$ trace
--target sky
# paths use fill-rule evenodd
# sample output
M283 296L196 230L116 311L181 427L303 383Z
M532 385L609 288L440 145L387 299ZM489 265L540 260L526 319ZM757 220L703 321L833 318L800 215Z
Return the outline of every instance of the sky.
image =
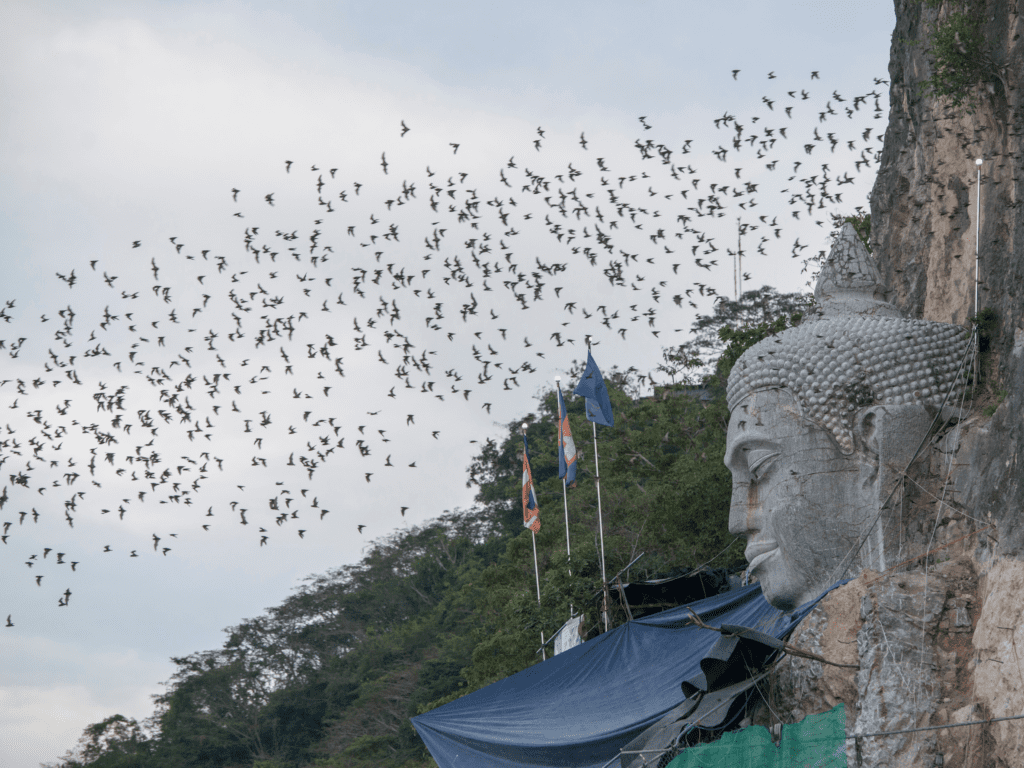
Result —
M8 2L0 5L0 498L0 620L0 704L0 768L52 763L73 746L86 726L116 713L143 719L175 668L169 658L221 647L224 630L282 601L306 576L357 561L369 542L474 502L465 471L483 442L535 409L537 395L586 360L586 335L601 368L654 370L663 349L686 340L693 317L735 291L733 252L741 223L744 288L806 289L803 259L828 246L828 214L867 206L874 165L854 166L879 148L888 109L887 68L893 13L891 2L574 3L120 2ZM848 117L853 96L873 93Z

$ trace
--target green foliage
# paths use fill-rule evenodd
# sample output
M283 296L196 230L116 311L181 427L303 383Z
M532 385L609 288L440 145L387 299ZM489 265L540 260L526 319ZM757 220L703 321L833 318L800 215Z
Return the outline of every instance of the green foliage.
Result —
M98 723L87 726L75 750L64 755L62 768L76 768L87 765L97 768L142 768L148 765L153 745L143 728L136 720L116 714Z
M854 214L846 215L835 213L830 214L832 229L830 233L830 241L834 244L845 224L849 223L853 225L856 233L868 251L872 252L870 241L871 230L870 213L864 211L861 206L856 206ZM821 266L828 255L825 250L821 250L814 254L804 259L802 273L808 273L808 288L816 280ZM773 316L778 317L782 312L775 312Z
M726 328L737 330L771 322L781 316L789 316L806 312L813 302L808 295L796 293L781 294L769 285L758 289L745 292L735 301L722 297L715 303L712 315L698 316L691 327L692 340L675 348L663 351L663 360L656 370L669 376L672 382L681 381L692 384L703 382L705 376L715 372L717 364L727 345L720 334L721 329Z
M859 238L870 254L872 250L870 243L871 227L871 217L869 212L863 212L859 207L856 214L852 215L831 214L833 230L831 234L833 242L843 226L848 223L853 226Z
M984 414L987 418L993 416L998 407L1005 399L1008 393L1006 390L1000 390L997 394L995 402L985 407Z
M996 310L992 308L985 308L967 320L974 326L974 330L977 335L977 343L978 363L976 367L972 366L968 374L968 380L975 388L975 395L992 396L992 385L997 377L993 355L993 345L999 325L999 316ZM984 408L985 416L991 416L999 403Z
M931 28L928 35L929 52L932 57L932 74L923 84L925 94L948 100L952 106L959 107L966 104L971 113L979 105L980 87L999 79L999 72L992 58L981 28L981 15L978 8L961 7L951 11Z
M975 327L978 334L979 347L979 351L983 353L989 351L999 323L999 317L997 312L994 308L988 307L980 310L978 314L969 318L969 322Z

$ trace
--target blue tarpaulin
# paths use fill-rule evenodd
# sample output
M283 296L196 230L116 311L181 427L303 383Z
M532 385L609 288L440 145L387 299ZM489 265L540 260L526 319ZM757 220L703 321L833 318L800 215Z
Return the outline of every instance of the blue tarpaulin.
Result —
M689 609L714 627L724 623L749 627L777 638L784 638L810 612L817 600L787 614L769 605L756 584L627 623L577 647L413 719L414 726L440 768L518 767L600 768L617 755L618 750L684 700L680 684L701 672L699 663L720 635L688 623Z

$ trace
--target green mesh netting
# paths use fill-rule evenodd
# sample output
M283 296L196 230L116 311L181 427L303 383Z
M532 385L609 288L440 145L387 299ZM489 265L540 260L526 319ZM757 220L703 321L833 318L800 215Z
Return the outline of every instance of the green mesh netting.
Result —
M809 716L799 723L783 726L780 744L776 747L768 730L761 726L752 726L739 731L725 733L719 741L703 744L687 749L669 763L667 768L847 768L845 745L845 707L840 703L828 712Z

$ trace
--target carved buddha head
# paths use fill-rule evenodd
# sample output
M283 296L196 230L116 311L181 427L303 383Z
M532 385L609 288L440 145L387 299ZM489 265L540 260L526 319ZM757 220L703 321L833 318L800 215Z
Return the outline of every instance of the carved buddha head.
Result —
M898 309L884 300L878 271L851 224L845 225L822 269L814 292L818 310L799 325L751 346L738 360L730 375L727 389L730 414L725 461L734 479L728 530L745 536L749 573L759 581L767 601L787 611L817 596L851 567L854 573L864 567L886 569L886 534L880 520L881 507L913 457L944 402L955 403L964 385L962 367L969 336L960 326L904 318Z

